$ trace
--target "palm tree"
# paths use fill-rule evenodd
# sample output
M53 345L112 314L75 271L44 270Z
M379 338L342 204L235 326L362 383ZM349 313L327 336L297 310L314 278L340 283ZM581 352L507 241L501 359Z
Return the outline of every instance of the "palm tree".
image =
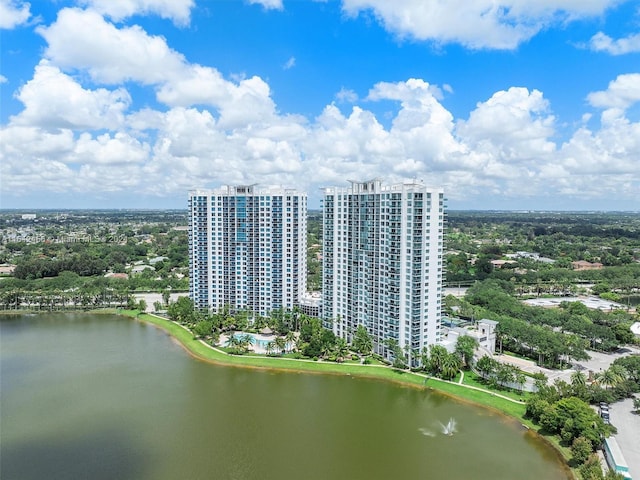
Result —
M575 371L571 376L571 385L575 388L582 388L586 386L586 382L587 378L585 374L579 371Z
M346 341L344 338L338 338L336 342L335 347L336 361L340 362L344 361L344 358L348 355L349 351Z
M498 362L489 356L485 355L477 361L476 366L482 377L488 378L494 373L498 366Z
M443 379L449 380L455 377L461 367L461 359L455 354L448 354L445 356L443 356L442 361L440 365L440 374Z
M266 354L269 355L273 354L274 350L275 350L276 346L274 341L270 341L266 344L265 349L266 347Z
M436 374L440 374L443 369L444 359L447 357L448 353L446 350L446 348L441 345L431 345L430 350L429 367L432 373Z
M241 349L245 352L249 351L251 345L255 344L255 340L253 336L249 334L245 334L240 337L239 348Z
M612 365L607 369L598 374L596 377L598 381L601 385L604 385L607 390L611 387L614 387L626 380L626 369L618 365Z
M515 380L517 368L507 364L501 364L498 369L496 373L496 379L499 384L506 387L508 383L514 382Z
M240 340L237 336L232 334L227 339L225 346L232 349L238 349L240 345Z
M286 345L286 341L284 337L279 336L275 338L274 342L277 350L279 354L281 354L285 351Z
M522 393L526 382L526 376L522 371L518 371L515 375L515 382L518 386L520 392Z
M321 350L321 356L322 358L326 358L332 353L333 349L333 345L331 345L327 343L326 343L322 345Z
M291 351L295 345L296 337L295 333L292 329L285 335L285 339L288 351Z

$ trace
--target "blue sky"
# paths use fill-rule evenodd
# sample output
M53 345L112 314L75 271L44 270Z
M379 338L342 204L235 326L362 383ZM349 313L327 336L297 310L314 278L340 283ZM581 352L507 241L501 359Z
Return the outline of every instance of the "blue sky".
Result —
M309 191L311 207L318 207L322 186L344 185L348 179L384 178L388 183L416 180L445 188L451 209L640 210L640 5L635 1L609 0L470 0L347 0L337 1L237 0L42 0L38 1L0 0L0 204L1 208L184 208L188 190L244 183L293 186Z

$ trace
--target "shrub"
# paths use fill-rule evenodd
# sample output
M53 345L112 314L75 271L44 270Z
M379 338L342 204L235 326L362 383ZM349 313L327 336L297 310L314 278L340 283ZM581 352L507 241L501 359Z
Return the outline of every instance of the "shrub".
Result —
M593 446L590 440L582 436L575 438L571 446L571 451L573 459L576 465L581 465L586 462L593 451Z

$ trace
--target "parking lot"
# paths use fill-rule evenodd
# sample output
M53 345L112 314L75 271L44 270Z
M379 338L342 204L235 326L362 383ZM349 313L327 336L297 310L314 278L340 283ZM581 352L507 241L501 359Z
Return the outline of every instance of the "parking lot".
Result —
M640 479L640 415L632 413L633 403L632 399L627 399L610 405L610 422L617 428L618 432L615 436L617 442L629 468L631 478L636 479Z

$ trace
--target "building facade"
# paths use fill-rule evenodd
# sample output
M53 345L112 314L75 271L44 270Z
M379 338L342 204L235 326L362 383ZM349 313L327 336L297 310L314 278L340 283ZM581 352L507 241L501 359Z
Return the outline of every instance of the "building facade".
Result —
M254 185L242 186L227 186L208 191L192 191L189 195L189 223L190 295L196 307L219 311L226 306L234 310L246 309L263 316L276 309L291 309L299 304L300 297L306 291L306 263L307 197L305 193L283 188L259 188Z
M422 348L436 343L440 338L440 331L444 269L443 249L444 245L445 203L443 190L430 188L418 183L384 186L379 179L365 182L351 182L351 186L344 188L333 187L324 189L323 212L323 316L326 327L331 328L336 335L350 341L357 327L363 325L374 340L374 351L390 359L394 357L387 345L389 340L393 338L406 353L411 365L417 365Z

